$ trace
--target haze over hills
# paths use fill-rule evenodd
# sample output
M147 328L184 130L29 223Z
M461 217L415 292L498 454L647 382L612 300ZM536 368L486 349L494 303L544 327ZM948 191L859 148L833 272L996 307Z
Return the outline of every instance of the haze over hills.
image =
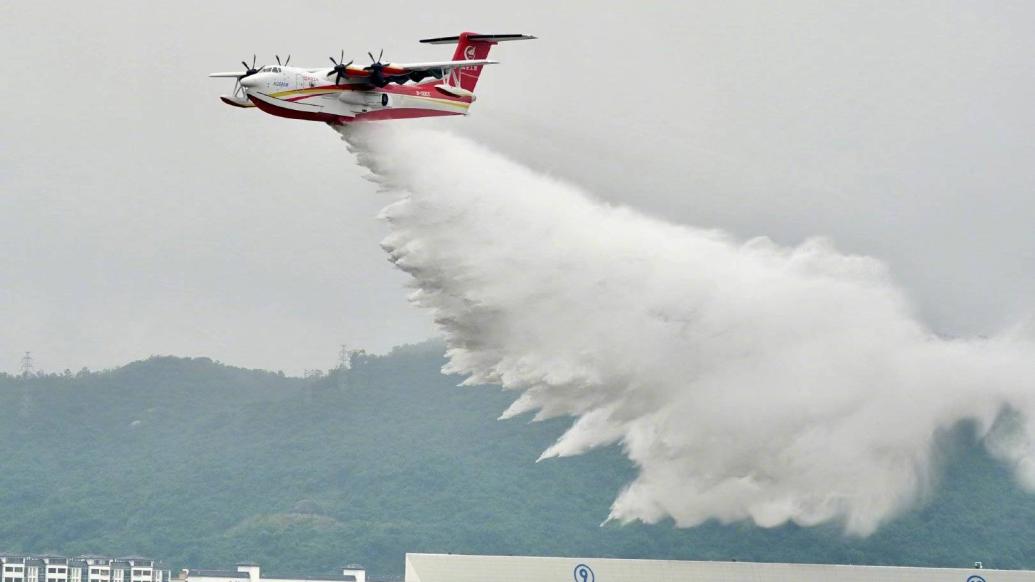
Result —
M348 562L363 562L375 577L401 576L405 551L599 556L962 566L981 559L988 567L1035 568L1035 497L1017 489L1008 471L976 445L969 427L961 426L940 440L944 471L933 498L868 538L845 537L838 526L761 528L740 524L678 529L671 523L601 526L615 495L636 473L616 447L581 456L534 463L571 423L561 419L527 425L529 415L506 421L495 420L515 397L494 387L458 388L459 377L442 375L443 346L433 342L396 349L388 355L358 357L351 370L309 380L225 366L207 359L153 358L110 371L26 378L0 377L0 551L20 552L144 554L167 560L175 567L217 567L243 560L260 561L271 572L325 574Z

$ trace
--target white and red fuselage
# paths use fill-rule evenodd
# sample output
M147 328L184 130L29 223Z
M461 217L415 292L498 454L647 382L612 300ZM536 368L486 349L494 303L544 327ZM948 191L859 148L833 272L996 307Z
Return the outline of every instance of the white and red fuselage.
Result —
M415 84L400 85L390 84L380 88L353 82L340 84L328 83L323 73L313 73L303 69L291 67L265 67L261 71L242 80L244 99L224 96L222 100L228 104L247 107L253 106L273 115L289 118L339 123L366 120L378 120L465 114L473 101L475 95L455 95L450 93L451 88L436 79Z
M410 64L376 63L379 70L347 64L329 68L305 68L282 65L269 65L243 73L215 73L211 76L236 77L238 82L233 95L220 97L228 105L245 108L255 107L265 112L279 117L344 124L353 122L458 115L466 115L475 98L473 91L483 67L496 62L486 58L491 47L499 41L535 38L525 35L484 35L464 33L458 36L424 40L420 42L435 44L458 44L452 61Z

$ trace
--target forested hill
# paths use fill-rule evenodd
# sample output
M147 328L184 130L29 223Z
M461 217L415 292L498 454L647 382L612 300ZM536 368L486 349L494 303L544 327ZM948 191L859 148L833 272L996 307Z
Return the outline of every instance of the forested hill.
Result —
M615 495L634 473L616 448L579 457L535 463L537 456L568 426L565 420L528 424L528 418L496 421L514 396L492 387L457 388L458 378L441 376L442 348L437 343L401 348L383 357L359 357L350 371L307 380L220 365L207 359L154 358L105 372L29 378L0 377L0 552L146 554L169 561L175 568L228 566L243 560L260 562L274 573L330 573L347 562L363 562L375 577L401 577L405 551L526 554L963 566L982 559L987 567L1035 568L1035 496L1020 492L1004 469L981 452L964 426L944 444L947 467L937 493L926 505L866 539L845 538L836 527L759 529L743 524L676 530L671 523L600 526Z

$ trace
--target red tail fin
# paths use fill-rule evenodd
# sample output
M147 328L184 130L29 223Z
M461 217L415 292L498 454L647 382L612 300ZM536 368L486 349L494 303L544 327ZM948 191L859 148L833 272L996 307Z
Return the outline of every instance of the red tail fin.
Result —
M460 33L453 60L470 60L487 58L491 47L497 43L483 40L472 40L471 36L478 37L473 33ZM451 85L459 87L468 91L473 91L481 72L484 67L480 66L458 68L452 71L447 82Z
M491 47L501 41L531 39L536 37L520 34L499 34L493 35L464 32L457 36L428 39L421 40L422 43L437 44L457 44L452 60L464 60L483 59L487 58ZM476 66L453 69L446 81L450 85L474 92L473 91L484 66Z

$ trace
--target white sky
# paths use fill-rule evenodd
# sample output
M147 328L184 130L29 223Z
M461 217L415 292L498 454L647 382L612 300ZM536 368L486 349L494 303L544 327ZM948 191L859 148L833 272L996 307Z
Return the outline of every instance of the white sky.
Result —
M1035 75L1035 2L696 2L680 3L532 2L424 3L420 2L16 2L0 6L0 51L6 88L0 126L0 370L15 371L25 349L47 370L108 367L153 354L206 355L231 364L292 371L333 365L340 342L377 351L435 334L427 315L406 304L406 278L387 263L378 244L386 229L374 216L387 201L365 180L335 134L322 124L290 121L225 106L217 100L233 83L205 77L211 71L234 70L254 52L264 64L292 52L292 64L322 66L342 49L359 62L373 48L398 61L448 58L452 48L418 45L416 39L465 31L535 33L541 40L497 46L492 56L504 62L484 73L471 117L433 122L469 135L547 173L582 184L606 199L680 222L725 228L745 237L765 234L790 245L812 235L830 235L842 249L886 259L925 321L944 334L981 334L1027 318L1035 305Z

